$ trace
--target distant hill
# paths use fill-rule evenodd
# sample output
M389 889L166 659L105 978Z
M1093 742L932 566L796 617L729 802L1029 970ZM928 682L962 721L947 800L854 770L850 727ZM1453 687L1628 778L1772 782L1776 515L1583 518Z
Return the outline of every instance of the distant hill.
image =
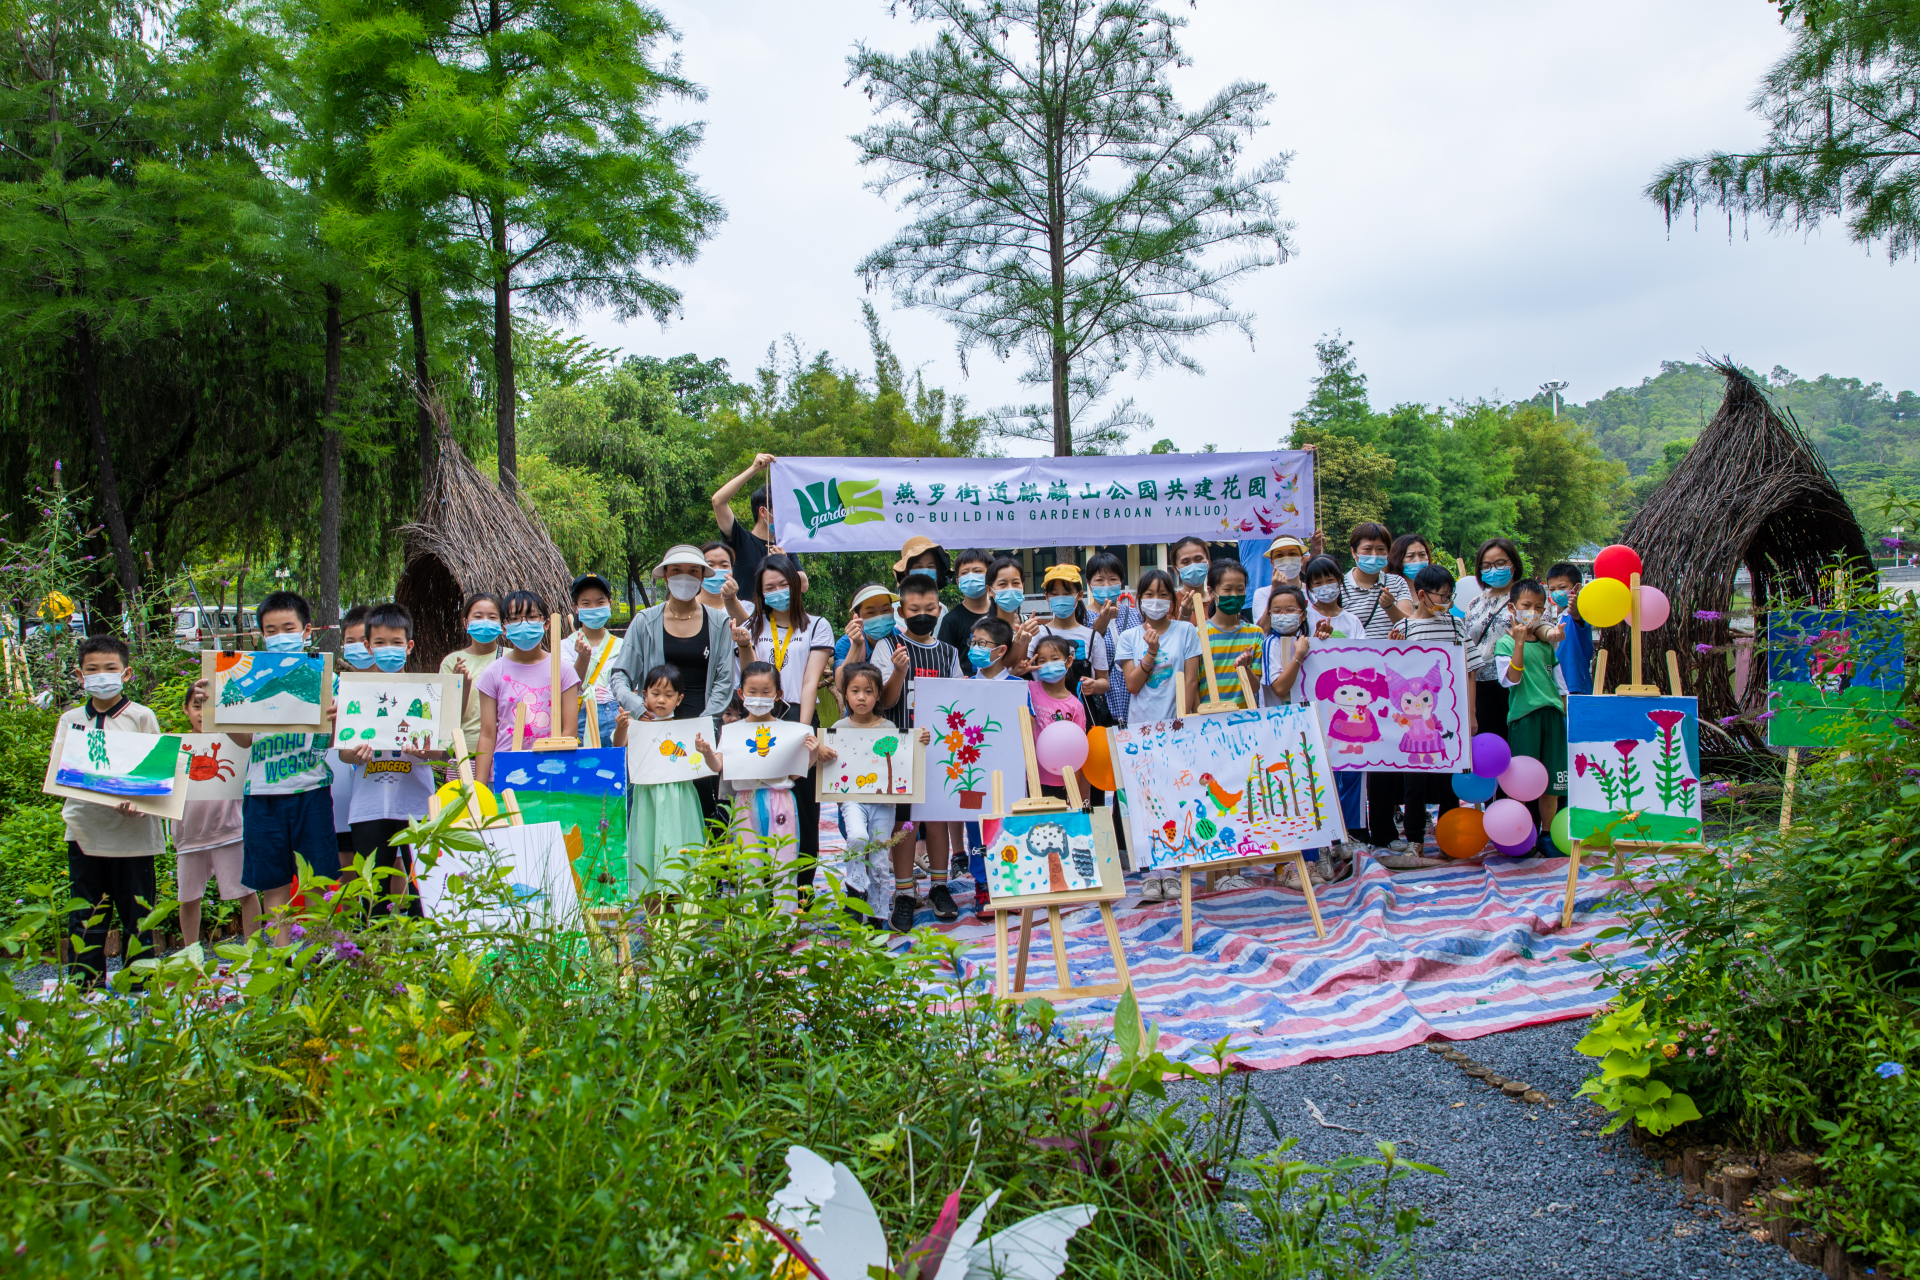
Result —
M1878 521L1869 501L1886 480L1920 486L1920 396L1911 391L1889 392L1881 384L1828 375L1806 380L1777 365L1768 376L1750 372L1799 421L1848 495L1864 524ZM1627 464L1631 476L1641 476L1661 464L1666 443L1696 438L1717 409L1724 393L1723 379L1709 364L1663 361L1660 373L1635 387L1619 387L1583 404L1566 403L1561 410L1589 428L1603 453Z

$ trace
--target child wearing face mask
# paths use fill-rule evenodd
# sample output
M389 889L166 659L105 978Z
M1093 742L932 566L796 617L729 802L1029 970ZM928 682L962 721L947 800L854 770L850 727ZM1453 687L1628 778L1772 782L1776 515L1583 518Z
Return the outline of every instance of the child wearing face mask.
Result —
M1092 614L1087 626L1101 639L1109 661L1108 684L1105 695L1108 718L1103 722L1122 727L1127 726L1131 699L1126 681L1117 673L1119 639L1128 631L1141 625L1144 617L1129 598L1125 583L1125 566L1118 556L1109 552L1099 552L1088 560L1086 574ZM1095 723L1103 723L1095 708Z
M545 601L534 591L515 591L504 599L506 655L488 667L476 683L482 709L481 741L477 750L476 779L491 786L493 758L498 752L527 750L536 739L557 735L556 725L569 726L577 722L580 678L572 664L560 662L561 689L552 689L552 665L543 645L549 612ZM527 708L525 731L520 741L514 741L515 710L521 705Z
M1343 576L1336 561L1331 556L1320 556L1310 561L1303 572L1309 607L1306 624L1313 639L1351 639L1364 638L1367 632L1359 619L1342 606Z
M940 605L935 577L911 573L904 578L900 590L899 619L905 633L893 636L887 653L896 673L906 673L890 722L911 731L915 683L921 679L963 679L960 654L953 647L933 637ZM960 822L928 821L917 810L912 814L919 837L925 841L932 884L928 898L938 921L957 920L960 910L947 882L962 860L954 855L965 847ZM905 859L904 872L911 874L913 843L903 842L905 847L895 846L896 865ZM912 928L910 914L903 925L896 901L893 925L903 931Z
M1136 596L1142 616L1141 624L1122 634L1115 654L1130 695L1129 724L1143 726L1171 720L1178 714L1177 690L1184 681L1186 707L1190 713L1199 703L1201 641L1193 622L1173 615L1178 589L1172 576L1162 569L1145 569L1136 583Z
M610 631L612 596L609 584L597 574L588 573L576 578L569 592L579 627L562 640L562 661L570 662L581 683L581 706L574 733L584 743L586 739L586 718L590 709L596 717L601 743L610 745L620 707L609 678L617 667L622 638Z
M910 669L909 664L896 660L897 636L901 628L894 610L900 596L877 583L868 582L856 590L852 603L852 615L843 633L849 647L835 679L836 698L844 707L845 697L840 673L851 663L870 662L881 670L883 677L879 708L889 721L903 729L907 727L910 707L903 695Z
M1072 642L1060 636L1044 634L1035 639L1032 649L1033 669L1028 684L1029 705L1033 719L1036 739L1046 726L1059 720L1068 720L1086 731L1089 722L1084 706L1067 685L1068 672L1075 652ZM1041 765L1038 769L1044 795L1068 799L1063 775ZM1079 784L1084 799L1090 791L1083 777Z
M1237 560L1216 560L1210 569L1206 586L1214 606L1203 641L1203 661L1211 661L1220 700L1249 708L1257 705L1263 632L1243 615L1247 605L1247 573Z
M1305 682L1298 678L1311 645L1307 596L1300 586L1276 582L1269 596L1265 638L1262 653L1262 669L1265 674L1261 700L1263 706L1305 705L1309 702Z
M1550 607L1548 612L1564 635L1556 650L1558 668L1570 694L1592 694L1595 647L1590 626L1579 616L1577 598L1583 579L1582 573L1577 565L1565 561L1554 564L1548 571L1545 581Z
M1081 570L1073 564L1056 564L1046 570L1042 586L1049 612L1041 617L1039 635L1051 635L1066 641L1073 651L1067 678L1067 687L1083 699L1107 692L1110 661L1105 641L1090 625L1083 597Z
M411 823L426 816L436 784L431 762L446 760L446 751L376 751L369 743L337 750L338 759L355 770L348 816L353 856L372 872L387 871L397 874L376 874L377 890L374 915L389 914L404 899L409 916L423 914L413 887L412 848L396 848L390 841ZM413 648L414 623L408 611L398 604L382 604L367 612L364 627L375 667L384 673L403 671Z
M1554 646L1562 638L1557 628L1543 626L1548 600L1546 588L1536 580L1524 579L1513 584L1509 594L1512 618L1508 633L1500 637L1495 648L1501 685L1508 691L1508 717L1505 736L1514 755L1537 758L1546 768L1550 785L1538 801L1538 819L1541 839L1550 846L1549 829L1557 811L1558 799L1567 794L1567 741L1564 711L1565 682L1560 676Z
M160 899L156 887L156 859L165 849L162 820L137 811L130 803L96 803L67 798L61 806L68 852L69 896L90 904L67 915L67 935L82 937L68 970L85 988L97 986L105 979L105 937L116 910L125 938L138 941L152 958L154 938L143 934L139 924ZM78 675L87 700L60 715L56 728L56 745L63 735L84 735L95 729L116 732L158 734L162 731L155 712L125 695L131 653L123 642L107 634L82 639L77 649Z
M703 848L706 842L702 800L692 780L632 786L628 790L629 890L655 908L661 895L674 889L686 874L689 849ZM647 671L642 683L644 706L641 721L660 722L674 720L683 701L683 675L677 667L660 663ZM703 734L696 734L695 747L710 764L712 747Z
M791 867L800 857L798 834L799 811L795 803L794 782L805 773L772 779L739 779L727 777L719 753L710 748L702 753L710 767L721 774L723 788L731 791L735 802L730 837L749 856L754 856L768 866ZM738 723L749 733L758 725L770 725L783 720L778 671L771 663L755 661L743 668L737 700L744 714ZM804 739L810 767L837 758L837 754L809 732ZM797 906L797 883L782 875L775 902L791 907Z
M478 678L500 655L503 630L499 599L489 593L477 593L467 598L460 617L468 645L445 655L439 666L440 673L460 675L461 679L461 724L468 751L475 751L480 741L480 703L474 691Z
M891 899L890 924L899 933L912 930L917 898L914 893L896 894L895 887L903 878L910 886L913 881L914 837L925 824L909 823L899 839L890 845L883 843L895 833L898 811L897 804L846 801L838 806L849 849L865 846L865 860L845 862L845 880L850 896L875 904ZM871 663L850 664L844 678L847 714L834 726L868 729L890 724L876 710L883 682L879 669ZM921 748L932 742L929 729L914 730ZM951 900L944 884L936 883L936 890ZM882 923L877 917L870 922L878 928Z
M959 606L946 609L935 633L939 640L953 647L961 655L963 672L969 677L974 673L967 655L970 634L975 624L992 614L994 606L988 592L987 573L993 558L989 552L978 548L967 548L954 557L954 580L960 596Z

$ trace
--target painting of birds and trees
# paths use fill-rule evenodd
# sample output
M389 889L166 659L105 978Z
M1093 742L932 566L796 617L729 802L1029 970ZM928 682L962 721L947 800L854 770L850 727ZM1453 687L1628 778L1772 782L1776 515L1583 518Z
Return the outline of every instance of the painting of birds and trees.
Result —
M1345 838L1325 736L1313 707L1289 706L1194 717L1135 728L1112 730L1120 802L1125 808L1134 863L1140 869L1185 865L1320 846Z

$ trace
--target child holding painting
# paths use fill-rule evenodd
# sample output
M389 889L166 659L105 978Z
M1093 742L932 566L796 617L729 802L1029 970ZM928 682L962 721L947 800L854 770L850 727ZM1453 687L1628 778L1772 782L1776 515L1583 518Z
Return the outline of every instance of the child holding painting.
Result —
M173 829L180 928L185 945L200 943L204 896L210 878L216 878L222 900L239 904L243 940L253 934L259 920L259 898L245 885L241 800L186 800L182 819ZM185 696L185 711L194 733L204 733L206 693L196 685Z
M1563 699L1567 689L1560 674L1554 646L1563 638L1557 628L1543 627L1548 597L1544 585L1529 578L1515 583L1509 594L1512 621L1507 634L1498 639L1495 649L1501 684L1508 692L1507 740L1513 755L1535 757L1545 766L1550 784L1538 801L1539 836L1542 843L1551 851L1550 827L1558 808L1558 799L1567 794L1567 741Z
M499 600L491 594L479 593L469 597L464 604L461 617L468 645L444 656L439 668L441 673L461 675L461 725L468 752L476 752L481 743L481 706L475 687L479 677L500 655L503 617Z
M141 922L157 901L156 857L165 850L162 820L138 812L131 803L103 804L67 798L62 807L69 868L69 896L90 904L68 913L67 935L80 937L68 970L86 988L98 987L106 977L104 947L110 919L117 913L126 943L124 954L133 959L137 943L145 943L150 955L153 938L141 929ZM123 687L129 672L130 651L122 641L109 635L95 635L78 642L78 675L87 700L60 715L55 734L85 734L93 729L158 735L162 729L153 710L126 697Z
M534 591L512 591L503 602L507 622L504 630L508 647L503 658L488 666L475 683L481 706L481 729L475 778L482 784L492 785L493 758L498 752L527 750L534 740L558 734L557 726L573 726L578 708L579 676L570 662L559 663L561 690L552 690L552 662L542 642L546 634L548 611L545 601ZM515 708L526 706L525 731L520 741L514 741Z
M628 855L630 892L640 896L652 907L685 877L690 849L696 851L705 845L706 837L701 800L693 781L631 786L628 795ZM683 675L676 666L658 664L645 673L642 684L644 707L641 721L660 722L675 720L682 700ZM701 734L695 736L695 746L712 767L712 747Z
M898 714L889 719L910 726L915 684L919 679L957 679L962 677L961 657L955 648L934 638L939 609L936 579L922 570L909 571L900 585L900 618L906 634L897 634L889 641L884 657L906 673L896 705ZM937 920L944 922L958 919L959 909L948 883L955 861L955 851L965 848L962 823L947 821L921 821L916 814L916 833L925 843L931 883L928 898ZM895 850L896 865L905 859L910 874L914 843L909 839ZM895 928L911 928L911 915L902 927L900 905L896 899L893 916Z
M1036 740L1048 725L1061 720L1071 721L1084 731L1089 727L1086 708L1067 685L1070 664L1075 652L1072 641L1056 635L1044 634L1035 639L1032 650L1033 672L1028 684L1029 703ZM1039 766L1042 794L1068 800L1063 774ZM1098 798L1101 793L1091 790L1083 777L1079 782L1084 800L1089 794ZM1095 798L1092 803L1099 804L1102 800Z
M895 803L842 801L838 806L849 852L844 868L847 897L876 904L893 895L889 922L897 932L911 931L917 899L913 893L897 894L894 887L903 879L913 881L913 835L916 824L908 823L897 841L887 844L894 836L898 807ZM849 663L842 676L847 714L834 727L870 729L891 725L876 711L884 682L879 668L869 662ZM913 731L921 748L931 744L931 731L923 727ZM882 922L869 910L869 923L880 928ZM936 892L945 893L945 885L936 885Z
M798 860L798 813L793 790L795 780L805 773L772 779L739 779L727 777L717 751L710 747L702 752L710 767L722 775L723 787L734 792L733 838L745 855L750 850L769 866L789 867ZM746 729L783 722L778 669L769 662L754 661L742 669L738 700L745 713L740 722ZM803 740L811 767L838 756L810 733ZM797 884L788 882L776 891L776 902L797 907Z
M339 758L355 770L349 817L355 859L375 879L373 915L390 915L399 910L416 917L424 914L414 889L412 848L396 846L391 842L412 823L426 817L437 785L431 762L446 760L448 753L442 750L423 752L376 751L369 742L338 751ZM409 611L395 602L376 606L364 618L368 645L378 669L395 674L404 669L413 649L414 624Z

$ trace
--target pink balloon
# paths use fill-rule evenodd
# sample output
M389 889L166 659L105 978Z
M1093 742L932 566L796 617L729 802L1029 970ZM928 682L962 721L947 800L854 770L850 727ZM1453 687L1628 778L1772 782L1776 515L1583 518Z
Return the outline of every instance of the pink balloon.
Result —
M1531 817L1524 805L1517 800L1508 798L1494 801L1484 812L1483 827L1490 841L1497 845L1515 845L1525 838L1526 834L1531 828Z
M1057 720L1044 727L1036 739L1035 752L1039 764L1049 772L1059 773L1068 768L1078 769L1086 763L1090 749L1086 732L1071 721Z
M1506 770L1499 775L1498 782L1505 795L1522 802L1538 799L1547 790L1548 778L1546 767L1536 757L1514 756Z
M1669 600L1660 589L1642 584L1639 588L1640 630L1653 631L1663 625L1669 618L1671 609Z

